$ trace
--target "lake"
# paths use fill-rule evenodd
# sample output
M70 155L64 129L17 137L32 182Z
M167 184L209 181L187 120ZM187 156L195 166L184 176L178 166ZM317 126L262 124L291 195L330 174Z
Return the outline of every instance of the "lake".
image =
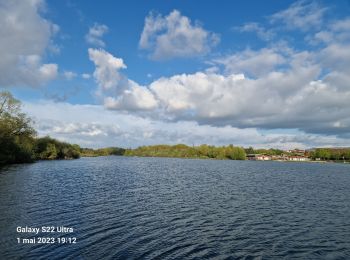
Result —
M80 259L283 259L350 259L350 164L329 164L286 162L228 161L163 158L144 158L111 156L62 161L43 161L31 164L9 166L0 170L0 253L1 259L60 259L65 258ZM17 227L32 228L53 227L56 232L42 233L17 232ZM62 227L74 229L69 233L57 232ZM52 238L52 243L46 243L43 238Z

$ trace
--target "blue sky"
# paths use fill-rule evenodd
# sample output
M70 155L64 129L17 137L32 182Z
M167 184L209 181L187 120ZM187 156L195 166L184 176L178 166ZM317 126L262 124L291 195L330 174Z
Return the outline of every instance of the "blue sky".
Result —
M34 119L39 135L48 135L87 147L118 146L133 147L146 144L166 143L251 145L260 147L299 148L326 146L350 146L350 76L350 1L200 1L106 1L102 4L97 1L46 1L42 0L14 1L0 0L1 41L0 46L0 89L10 90L22 102L24 110Z

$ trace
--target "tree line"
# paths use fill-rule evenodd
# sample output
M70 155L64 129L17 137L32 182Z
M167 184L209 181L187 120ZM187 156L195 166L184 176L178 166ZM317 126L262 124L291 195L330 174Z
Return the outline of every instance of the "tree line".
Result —
M126 149L124 155L127 156L132 156L155 157L165 157L188 158L204 158L221 159L242 160L246 160L246 154L245 150L241 147L236 147L232 145L218 147L204 144L199 146L188 146L184 144L178 144L176 145L162 145L142 146L135 149Z
M309 157L313 159L314 160L318 159L325 160L340 161L345 160L349 161L350 159L350 148L318 148L314 150L309 152Z
M271 155L269 156L276 155L281 155L285 153L283 150L271 148L269 149L254 149L253 147L249 147L244 149L247 155L248 154L258 154Z
M113 155L124 155L125 149L117 147L108 147L106 148L93 149L89 148L81 148L80 151L81 152L81 156L88 157L106 156Z

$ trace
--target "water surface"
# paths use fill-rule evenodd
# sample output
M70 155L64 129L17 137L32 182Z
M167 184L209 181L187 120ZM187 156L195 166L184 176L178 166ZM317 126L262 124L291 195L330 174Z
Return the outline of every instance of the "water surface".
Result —
M236 161L199 160L163 158L146 158L109 156L66 161L44 161L32 164L10 166L0 170L0 251L1 259L13 259L17 258L38 259L195 259L350 259L350 165L331 164ZM50 237L77 237L77 244L17 244L17 237L25 238L36 237L45 235L20 234L16 232L16 226L29 227L56 226L74 227L73 234L54 234Z

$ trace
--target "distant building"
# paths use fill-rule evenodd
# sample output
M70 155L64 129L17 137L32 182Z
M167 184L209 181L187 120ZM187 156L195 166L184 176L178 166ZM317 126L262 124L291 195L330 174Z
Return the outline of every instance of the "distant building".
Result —
M310 158L303 156L288 156L285 158L289 161L310 161Z
M293 150L289 150L288 152L294 155L303 156L305 155L306 151L304 150L299 149L295 149Z
M265 161L272 160L272 157L268 155L258 154L248 154L247 157L248 160L256 160Z
M269 160L284 161L310 161L311 159L303 155L291 155L289 152L288 154L276 155L255 154L249 154L246 156L248 160L269 161Z

